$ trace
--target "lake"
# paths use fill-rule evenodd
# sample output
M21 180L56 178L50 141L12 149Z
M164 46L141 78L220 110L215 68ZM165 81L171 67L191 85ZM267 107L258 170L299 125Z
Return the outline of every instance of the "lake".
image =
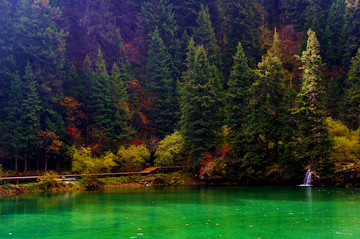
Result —
M22 196L0 198L0 238L129 238L252 238L256 239L261 238L360 238L360 190L354 189L329 189L305 187L240 187L175 187L147 188L117 191L75 192L60 194L37 194Z

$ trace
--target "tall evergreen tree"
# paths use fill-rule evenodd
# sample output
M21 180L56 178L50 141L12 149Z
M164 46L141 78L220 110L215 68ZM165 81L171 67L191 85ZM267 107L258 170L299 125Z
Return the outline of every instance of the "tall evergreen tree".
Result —
M323 98L324 94L324 86L322 81L321 70L322 63L319 48L319 43L314 32L310 29L308 32L308 37L307 46L300 59L303 64L301 68L303 73L302 78L303 82L301 90L298 96L298 117L300 126L301 140L300 144L301 148L298 155L304 166L309 165L318 168L320 170L328 166L328 158L331 147L331 142L329 138L325 119L326 115Z
M255 67L257 63L261 58L260 34L261 34L260 29L262 22L263 17L260 10L257 6L255 2L250 0L237 0L235 1L228 1L226 5L225 14L225 28L227 29L225 49L226 53L224 61L223 61L225 66L230 68L232 63L232 58L235 54L237 43L241 42L248 60L248 66Z
M343 38L347 40L346 41L343 48L344 48L344 54L342 59L343 63L343 65L347 68L350 66L352 57L356 55L356 52L359 47L360 49L360 30L359 32L360 23L358 19L360 19L360 2L358 1L347 1L346 0L347 4L345 15L345 23L343 29Z
M321 0L309 0L307 1L308 3L307 8L304 13L305 15L306 22L304 27L307 29L312 29L316 32L318 32L322 31L321 26L321 24L323 16L321 6Z
M220 62L219 49L216 38L215 34L214 29L212 26L212 22L211 22L209 10L207 6L201 5L201 9L198 16L197 21L197 26L194 31L194 35L193 37L195 42L199 45L203 45L205 49L208 53L209 62L212 63L210 64L215 63L217 67L221 66Z
M128 93L126 89L126 81L127 83L126 71L125 73L114 63L111 74L110 78L112 91L113 105L115 113L113 117L114 129L113 133L116 140L118 144L123 144L131 139L135 133L135 130L131 127L130 123L131 117L131 113L129 109L129 102L128 104L129 98Z
M347 79L345 81L345 90L344 94L345 108L345 112L344 117L347 124L351 129L355 130L359 128L360 124L360 67L360 48L359 48L356 56L352 58L352 63L348 75Z
M120 34L120 32L118 28L116 30L116 41L115 48L116 50L114 64L117 64L119 67L119 73L121 73L123 80L125 83L129 81L131 77L131 65L126 54L123 44L123 40Z
M175 18L175 12L172 3L168 0L157 0L153 1L145 2L142 8L141 13L141 18L143 22L144 26L150 42L151 42L151 35L157 28L160 37L163 41L165 46L166 47L170 57L170 63L171 77L175 79L179 79L180 75L180 71L182 63L181 54L181 50L180 33L178 24Z
M206 152L212 152L219 141L219 133L223 124L221 115L219 115L220 110L219 107L219 101L216 88L215 77L208 61L206 52L203 46L196 47L192 69L187 72L187 81L183 83L181 94L182 99L181 112L181 127L189 154L193 156L195 166L198 162L199 158Z
M14 30L18 37L13 47L17 49L14 53L14 59L19 67L18 71L22 72L29 60L32 64L39 84L45 97L54 99L51 100L58 100L62 92L61 83L62 68L65 62L65 42L66 32L59 26L57 21L60 21L62 12L57 8L52 7L48 0L43 1L39 0L32 1L24 0L18 0L14 6L16 10L13 14L16 20Z
M229 133L231 144L237 157L243 156L243 128L246 121L245 119L249 111L249 102L251 97L250 90L251 85L252 81L250 75L246 57L241 44L239 41L236 54L234 56L234 61L232 70L230 74L230 78L227 84L228 87L226 97L228 122L227 122L230 128L230 133Z
M110 77L106 69L106 67L101 50L99 47L97 58L95 64L95 71L93 76L91 79L91 87L89 107L91 113L92 119L92 129L98 131L103 131L106 135L105 137L108 143L112 142L114 136L111 134L114 128L113 121L114 110L112 106L111 88Z
M267 170L272 164L277 163L279 155L279 143L282 139L282 117L284 113L283 101L284 93L284 70L282 64L280 53L279 44L280 43L277 32L275 31L273 43L272 47L262 59L258 66L256 73L257 78L252 87L251 113L248 117L248 123L246 131L249 138L246 147L247 152L243 159L243 165L249 174L255 173L253 176L264 176Z
M175 91L176 81L171 78L170 65L171 63L169 55L157 29L156 28L152 35L152 41L149 50L148 62L146 67L147 71L147 87L153 101L153 106L150 117L153 127L156 127L155 131L158 136L163 137L172 133L174 129L176 120L175 117L175 113L177 106L175 95Z
M39 146L40 138L40 121L41 101L39 97L37 86L38 87L34 72L29 62L25 69L24 82L24 99L22 103L23 117L23 123L27 126L23 128L22 137L22 141L25 146L23 153L24 163L24 171L27 171L28 165L29 160L34 159L35 155Z
M341 61L345 39L343 35L343 29L345 21L344 17L345 13L346 5L344 0L336 0L332 3L327 19L324 34L324 47L322 47L323 55L324 55L323 60L327 65L332 66L341 65Z
M19 159L22 159L22 154L26 146L23 141L24 139L23 135L24 131L24 123L23 106L22 104L24 100L23 83L18 75L11 82L11 89L9 101L7 106L5 109L6 115L4 125L4 131L1 135L1 145L9 154L11 158L14 162L14 168L17 173L18 171L18 163Z
M281 3L281 8L283 12L282 12L281 16L280 16L283 22L288 22L288 24L292 24L295 25L298 30L304 30L304 26L305 26L307 21L305 12L308 10L309 1L303 0L282 0Z

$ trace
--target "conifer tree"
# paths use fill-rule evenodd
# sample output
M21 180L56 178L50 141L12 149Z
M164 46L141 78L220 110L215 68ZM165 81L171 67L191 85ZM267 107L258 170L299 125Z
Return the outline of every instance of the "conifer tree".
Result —
M190 39L187 46L186 61L185 59L186 70L184 76L183 74L183 78L185 81L190 79L186 79L186 72L192 73L195 59L196 48L195 43L193 39L194 38L190 38Z
M217 67L221 66L220 62L219 49L216 38L215 34L214 29L211 22L209 10L207 6L201 5L201 9L198 16L196 23L197 23L197 26L194 31L194 35L193 37L195 42L199 45L203 45L205 49L208 53L209 62L212 64L214 62Z
M37 89L38 85L33 71L31 66L29 62L25 69L24 82L24 99L22 103L23 123L26 127L23 128L22 137L22 141L25 146L23 152L24 156L24 171L27 171L28 165L29 160L35 156L35 152L37 152L38 146L40 139L40 112L42 107L41 102Z
M183 97L182 96L184 88L187 82L190 82L193 75L193 70L195 58L196 48L193 38L190 38L187 47L186 57L184 65L185 65L185 69L183 72L182 77L177 83L177 94L178 102L180 109L181 109L184 102L182 101Z
M360 30L359 32L360 23L358 20L360 17L360 2L358 1L345 1L347 2L345 14L345 23L343 27L343 38L347 40L346 41L343 47L344 51L344 54L342 60L343 65L347 68L350 66L352 57L356 55L356 52L359 47L360 49Z
M45 89L41 96L43 98L51 98L52 102L60 99L62 91L62 83L60 79L62 74L62 69L65 62L65 40L66 32L60 28L58 21L60 21L62 13L58 8L52 7L49 1L42 1L38 0L34 1L19 0L12 6L17 10L13 13L16 20L14 23L14 30L18 38L13 47L19 49L13 52L17 63L18 71L21 72L25 67L28 60L32 63L37 80L41 88ZM43 101L47 104L51 103Z
M246 147L247 152L243 159L244 165L250 175L254 169L256 174L265 176L266 166L270 166L278 161L279 153L278 147L282 136L282 118L284 111L283 105L284 89L284 71L280 57L279 40L277 32L275 31L273 43L272 47L262 59L258 66L256 73L257 78L252 87L251 113L248 117L248 123L246 133L249 138Z
M213 151L215 146L218 142L219 138L219 133L223 122L221 118L219 106L220 106L216 88L215 77L208 61L206 52L203 46L196 47L193 64L189 65L192 69L187 72L186 82L184 82L181 92L182 101L181 110L181 127L189 154L193 157L195 166L198 163L199 157L203 155L204 153Z
M111 133L113 132L114 125L112 120L114 113L112 106L111 87L110 78L108 73L106 67L101 50L99 47L97 58L95 64L95 70L91 83L91 89L89 102L89 106L92 118L92 130L99 130L105 132L107 141L111 143L114 137Z
M156 28L152 35L152 40L148 54L148 62L146 67L147 73L147 87L150 95L153 101L153 106L150 117L153 127L156 127L156 134L161 137L171 134L173 132L176 120L174 115L176 108L175 87L176 83L174 79L171 78L170 65L171 64L169 55L157 29Z
M343 34L344 21L346 20L344 18L346 6L344 0L336 0L332 3L327 19L324 34L324 47L322 47L323 55L324 55L323 60L327 65L332 66L341 65L341 60L343 52L343 47L345 40Z
M326 116L323 98L324 94L324 86L322 81L321 70L322 63L319 48L319 43L314 32L309 28L307 46L300 59L303 64L302 68L302 87L298 95L298 108L297 113L300 126L301 141L300 144L299 156L304 166L310 165L319 169L319 171L330 165L327 162L331 146L331 142L328 135L325 119Z
M344 117L349 127L354 130L358 129L360 125L360 68L360 48L359 48L356 56L352 58L352 63L348 75L347 79L345 81L345 90L344 94L345 108L345 112Z
M321 31L322 32L321 26L323 15L322 16L321 1L319 0L308 0L307 3L307 7L304 13L306 22L304 27L307 29L313 29L313 31L321 33L319 32Z
M89 0L85 1L79 1L78 7L84 11L72 13L73 14L79 14L78 21L70 22L72 28L80 30L70 32L70 38L74 44L69 46L68 50L76 55L75 53L80 50L81 56L88 55L91 61L93 61L97 58L98 48L100 47L103 53L103 57L111 67L112 65L112 61L117 53L118 52L113 50L117 43L116 35L116 17L111 13L112 1L102 0Z
M129 81L131 77L131 65L129 61L124 48L123 43L122 37L121 37L119 29L117 27L116 32L116 45L115 43L116 49L114 64L117 64L119 67L119 73L121 73L123 80L125 83Z
M17 173L18 171L18 163L19 159L22 159L22 154L26 146L23 141L24 139L23 132L24 134L24 120L23 109L22 104L24 100L23 83L18 75L11 82L11 89L9 101L7 106L5 109L6 114L6 118L4 124L4 131L1 136L2 147L10 154L11 160L14 160L14 168Z
M303 170L302 165L296 160L295 154L297 154L298 147L297 146L297 141L294 139L298 139L300 136L297 123L296 114L293 112L296 111L296 99L298 92L294 88L291 83L285 87L284 95L283 100L283 113L281 116L282 127L281 128L281 143L278 147L279 153L279 165L285 169L284 174L292 176L300 171L300 174L303 175Z
M262 16L261 12L254 1L250 0L237 0L235 1L229 1L225 9L225 28L227 29L226 36L227 41L225 45L228 54L226 54L224 61L224 65L230 68L232 63L232 59L235 54L237 44L241 42L246 55L248 59L249 66L255 68L259 60L261 60L261 48L259 39L261 34L260 29L262 22Z
M115 113L113 117L114 129L114 137L119 144L122 144L127 141L131 140L134 134L135 134L135 130L130 125L131 114L128 101L129 99L128 93L126 89L126 74L124 77L124 73L114 62L110 78L111 82L113 105Z
M154 1L145 2L141 10L141 18L144 24L145 29L151 43L151 34L157 29L159 33L160 38L162 39L170 57L170 65L171 77L174 79L179 79L182 64L181 60L181 50L180 33L178 24L175 18L175 13L174 8L172 4L169 0L158 0Z
M243 135L242 131L245 123L245 118L249 112L250 90L251 84L251 80L248 66L246 57L241 44L239 41L236 54L234 56L234 61L231 73L230 74L230 79L227 84L228 87L226 96L228 124L230 128L230 141L236 155L236 156L240 156L243 148L242 142Z

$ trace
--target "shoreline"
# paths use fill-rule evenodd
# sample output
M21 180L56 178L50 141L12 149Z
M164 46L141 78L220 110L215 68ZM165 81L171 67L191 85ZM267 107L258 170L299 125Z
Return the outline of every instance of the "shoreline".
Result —
M147 176L126 176L118 177L96 178L85 178L74 181L59 181L55 179L47 179L36 182L19 184L18 185L12 184L6 184L0 185L0 198L2 197L20 195L33 194L47 192L52 193L56 193L76 191L99 190L129 189L143 188L149 186L192 186L209 185L208 183L194 179L189 175L177 172L170 174L159 174Z
M128 176L99 178L84 178L74 181L58 181L54 175L48 178L40 180L37 182L25 183L17 185L8 183L6 184L0 184L0 199L3 197L10 196L32 194L47 192L52 193L56 193L77 191L98 190L134 189L147 187L148 186L154 187L169 186L241 186L298 186L294 184L261 183L249 184L244 184L237 182L228 181L216 182L209 180L202 180L196 179L189 174L178 172L167 174L158 174L142 176ZM315 182L314 187L327 188L358 188L356 183L341 185L331 185L324 183Z

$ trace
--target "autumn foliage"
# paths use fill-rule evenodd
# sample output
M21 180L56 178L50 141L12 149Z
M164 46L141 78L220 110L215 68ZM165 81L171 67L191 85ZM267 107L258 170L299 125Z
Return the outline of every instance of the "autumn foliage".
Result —
M222 144L224 145L218 146L216 148L216 153L212 154L208 152L203 156L201 160L200 177L204 177L225 176L227 172L226 170L228 165L234 164L236 162L235 161L232 156L232 148L226 143Z

